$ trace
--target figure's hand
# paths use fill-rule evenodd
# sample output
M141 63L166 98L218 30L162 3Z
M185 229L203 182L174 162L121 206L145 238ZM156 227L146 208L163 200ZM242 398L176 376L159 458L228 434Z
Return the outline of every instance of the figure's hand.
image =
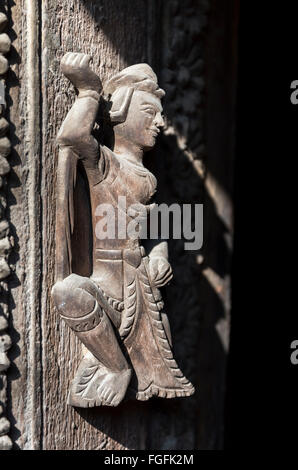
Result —
M88 54L80 53L67 52L63 57L61 61L61 70L64 75L69 79L78 90L93 90L98 92L102 90L100 78L96 74L89 66L91 58Z
M149 260L149 272L151 280L155 287L161 287L165 285L172 279L173 275L171 266L167 259L163 257L151 257Z

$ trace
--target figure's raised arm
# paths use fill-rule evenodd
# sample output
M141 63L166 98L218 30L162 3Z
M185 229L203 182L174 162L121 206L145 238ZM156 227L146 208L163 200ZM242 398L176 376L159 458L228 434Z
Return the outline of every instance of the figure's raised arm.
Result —
M78 91L78 95L74 104L68 113L61 127L57 137L57 141L60 147L70 147L77 154L78 158L83 160L84 165L86 169L92 172L97 171L97 164L99 155L98 150L98 144L96 140L92 135L92 132L98 109L101 89L102 89L101 82L99 78L96 74L89 66L91 56L81 53L75 53L69 52L61 59L61 71L72 83Z
M94 184L100 176L98 166L99 151L97 140L92 136L92 132L98 109L101 87L100 78L89 68L90 56L79 53L66 53L61 62L61 71L72 83L78 91L77 99L65 118L57 137L57 141L60 147L59 152L57 168L56 224L56 280L62 280L72 272L72 252L71 239L74 227L74 203L73 199L76 182L77 166L78 159L82 160L88 176L89 183Z

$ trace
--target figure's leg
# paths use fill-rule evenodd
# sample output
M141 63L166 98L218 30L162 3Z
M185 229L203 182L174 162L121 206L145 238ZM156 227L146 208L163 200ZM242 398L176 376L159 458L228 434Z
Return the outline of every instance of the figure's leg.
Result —
M79 367L78 373L73 382L73 387L81 394L89 396L96 393L96 404L117 406L124 397L131 375L131 371L119 345L110 321L106 314L97 301L100 292L91 280L77 275L72 274L65 279L56 283L52 290L52 296L56 307L61 316L75 333L92 354L85 357ZM76 406L85 406L76 403Z

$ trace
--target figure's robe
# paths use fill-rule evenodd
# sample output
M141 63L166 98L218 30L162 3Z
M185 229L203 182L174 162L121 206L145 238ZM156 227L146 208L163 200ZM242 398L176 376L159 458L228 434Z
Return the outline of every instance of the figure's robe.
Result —
M151 281L148 268L149 259L138 240L100 240L96 238L95 229L96 219L94 215L96 207L99 203L108 203L117 206L118 195L126 197L127 208L134 203L148 204L156 189L156 179L143 165L137 165L114 153L106 147L101 147L101 156L99 162L100 181L88 190L86 176L80 162L79 168L73 168L77 163L74 158L68 166L68 180L73 187L64 202L64 208L70 214L66 219L64 247L70 267L65 270L90 277L104 293L113 307L121 313L121 322L118 332L122 342L124 352L135 373L132 379L130 387L138 400L146 400L154 395L165 397L187 396L193 394L194 390L193 386L184 376L173 357L171 346L162 319L163 304L160 292ZM127 223L131 219L126 212ZM93 260L90 259L93 251Z

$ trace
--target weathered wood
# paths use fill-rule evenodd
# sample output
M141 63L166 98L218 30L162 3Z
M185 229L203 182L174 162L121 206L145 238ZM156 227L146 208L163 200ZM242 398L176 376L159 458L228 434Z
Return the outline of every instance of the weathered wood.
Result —
M230 196L232 184L230 178L233 155L233 136L230 131L234 115L235 65L232 61L231 45L236 43L234 1L224 2L199 0L180 2L173 0L147 2L143 0L76 0L14 1L8 0L12 46L9 57L11 68L8 74L10 137L13 147L10 158L9 191L7 200L15 245L10 261L16 264L16 272L9 277L12 296L9 307L11 312L10 332L13 343L10 355L12 363L8 376L10 435L17 449L171 449L222 448L225 371L229 332L230 241L225 238L231 233ZM167 129L158 150L148 157L148 165L158 177L159 202L206 203L205 217L206 227L203 254L183 252L180 241L171 240L169 253L176 280L165 292L178 363L197 388L196 395L186 401L153 399L145 403L127 402L114 409L79 410L66 406L65 395L83 352L79 342L66 325L61 322L50 301L50 291L54 282L55 224L55 179L58 151L54 142L59 128L74 99L74 94L59 71L59 61L66 51L84 52L93 56L93 66L105 82L116 72L131 64L148 62L162 78L161 86L168 92L164 107L167 120Z

